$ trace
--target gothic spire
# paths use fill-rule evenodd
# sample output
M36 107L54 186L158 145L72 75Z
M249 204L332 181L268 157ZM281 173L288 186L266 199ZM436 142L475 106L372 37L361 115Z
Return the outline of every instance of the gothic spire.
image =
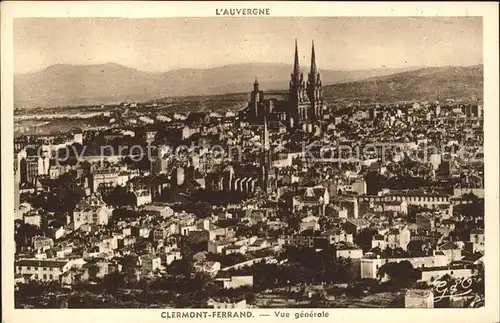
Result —
M293 73L294 77L298 80L299 74L300 74L299 61L298 48L297 43L297 39L295 39L295 51L294 66Z
M264 133L263 138L264 136L264 140L263 147L264 145L264 150L268 151L270 148L269 138L269 134L267 124L267 119L265 115L264 116Z
M314 40L312 42L312 47L311 64L311 72L310 70L313 79L315 79L317 74L317 70L316 63L315 55Z

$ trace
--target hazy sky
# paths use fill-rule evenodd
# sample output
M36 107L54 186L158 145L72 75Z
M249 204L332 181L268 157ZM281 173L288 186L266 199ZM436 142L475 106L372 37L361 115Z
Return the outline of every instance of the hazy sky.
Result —
M482 19L473 17L445 18L312 18L174 18L152 19L90 18L44 18L16 19L14 26L14 63L16 72L21 73L39 70L54 64L96 64L112 62L147 71L166 71L179 68L205 68L229 64L251 62L267 62L292 64L294 41L297 37L302 65L309 65L311 40L315 41L317 61L320 69L357 69L385 67L462 65L473 65L482 63Z

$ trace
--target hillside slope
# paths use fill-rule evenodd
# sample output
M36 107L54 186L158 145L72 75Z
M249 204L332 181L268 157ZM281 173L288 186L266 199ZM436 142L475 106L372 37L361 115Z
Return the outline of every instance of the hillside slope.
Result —
M483 99L483 65L476 65L468 67L433 67L398 73L386 76L376 77L360 81L325 86L324 91L324 96L327 101L332 102L338 99L358 99L366 101L379 102L419 100L435 100L439 96L440 100L447 99L461 99L473 97Z
M16 75L14 81L14 99L16 107L27 107L44 106L48 107L59 106L114 103L128 100L135 101L145 101L163 97L201 95L212 95L233 93L250 92L255 78L258 77L262 90L277 89L287 89L292 66L284 64L271 64L263 63L230 65L207 69L181 69L159 73L145 72L112 63L97 65L54 65L38 72ZM347 71L320 70L324 84L333 84L361 80L376 76L387 75L409 69L385 69L378 69ZM307 75L307 67L302 71Z

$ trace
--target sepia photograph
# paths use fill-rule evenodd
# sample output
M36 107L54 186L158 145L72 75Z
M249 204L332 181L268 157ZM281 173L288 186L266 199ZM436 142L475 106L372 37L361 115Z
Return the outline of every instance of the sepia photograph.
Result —
M14 282L2 288L13 290L15 309L213 309L234 311L209 314L162 313L161 318L253 318L252 309L441 308L484 308L488 268L485 264L486 243L498 243L498 233L485 226L485 136L485 111L499 107L485 105L483 56L484 25L482 16L382 17L311 16L275 17L261 2L242 12L219 4L208 17L17 17L13 19L13 181L13 214L7 224L14 227L13 262L3 266L13 272ZM304 314L304 318L320 318L328 314L320 311Z

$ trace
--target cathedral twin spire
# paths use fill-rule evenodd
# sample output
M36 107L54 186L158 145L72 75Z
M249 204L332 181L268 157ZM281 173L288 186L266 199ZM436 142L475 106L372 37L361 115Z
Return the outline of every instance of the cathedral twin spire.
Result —
M296 80L299 80L300 74L300 69L299 60L298 49L297 40L295 40L295 51L294 64L292 77ZM314 41L312 41L312 51L311 58L310 75L314 76L314 81L316 81L316 76L318 75L316 62L315 53Z
M295 40L295 52L294 65L293 72L292 76L294 83L295 86L298 86L300 74L299 58L298 51L297 40Z
M315 55L314 42L313 40L312 42L312 46L311 63L311 68L310 75L315 76L317 75L317 71Z
M290 86L290 90L294 100L300 101L300 93L304 86L303 83L303 75L300 71L299 58L298 51L297 40L295 40L295 54L294 61L293 72L291 76ZM317 100L316 96L316 88L321 85L320 75L317 70L316 59L315 55L314 40L312 43L312 49L310 71L308 75L307 86L307 95L309 98L309 100L313 102Z
M311 87L315 87L320 81L320 75L317 71L316 61L315 54L314 41L312 41L312 46L311 63L311 67L309 75L308 82Z
M259 83L256 77L253 86L254 86L249 104L245 112L249 120L264 122L263 151L270 151L269 136L267 126L267 114L271 113L275 119L286 120L289 122L289 126L293 128L307 121L315 122L323 119L323 114L326 109L326 106L322 98L322 84L316 62L316 58L314 42L312 42L311 62L310 69L306 80L300 70L298 47L296 39L295 42L295 47L293 69L290 80L288 98L280 103L275 113L273 100L263 100L263 93L259 88Z

